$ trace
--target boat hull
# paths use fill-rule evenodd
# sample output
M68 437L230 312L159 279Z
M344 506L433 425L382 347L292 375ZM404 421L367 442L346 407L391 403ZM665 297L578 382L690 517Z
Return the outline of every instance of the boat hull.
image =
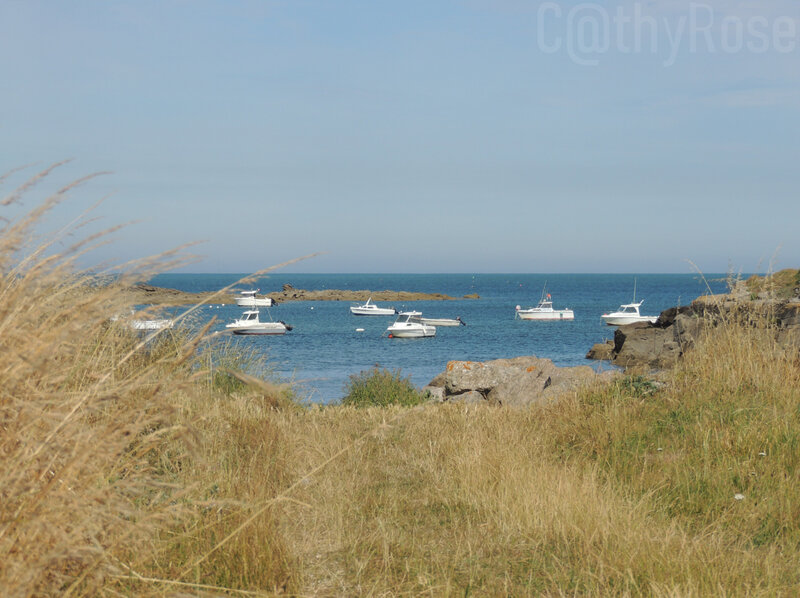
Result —
M657 316L639 316L621 315L617 316L612 314L607 315L603 315L602 318L607 325L617 326L621 326L635 323L644 322L655 323Z
M234 334L241 335L280 335L285 334L287 330L286 326L279 323L260 323L262 324L248 325L227 325L226 328Z
M392 308L368 308L358 307L352 306L354 307L350 307L351 314L355 315L364 316L378 316L395 315L396 311Z
M400 327L390 327L386 330L391 338L416 338L433 337L436 333L436 327L423 325L422 326Z
M534 308L530 310L518 310L516 313L519 318L525 320L551 321L556 320L574 320L574 314L573 310L563 310L541 311L536 311Z

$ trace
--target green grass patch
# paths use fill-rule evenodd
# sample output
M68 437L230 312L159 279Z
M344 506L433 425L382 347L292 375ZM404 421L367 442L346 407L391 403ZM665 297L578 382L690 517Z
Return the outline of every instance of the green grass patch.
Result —
M406 406L413 406L425 402L425 397L411 382L409 377L403 377L400 370L391 371L385 368L381 369L377 367L350 376L350 380L345 387L345 395L341 402L345 405L360 407L397 405Z

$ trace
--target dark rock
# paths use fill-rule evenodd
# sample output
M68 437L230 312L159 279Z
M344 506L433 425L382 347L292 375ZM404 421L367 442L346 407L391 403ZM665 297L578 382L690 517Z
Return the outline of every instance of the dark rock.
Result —
M614 363L625 367L636 366L643 366L661 368L674 365L681 354L680 345L674 340L674 331L649 325L643 326L639 323L621 327L615 333L615 352Z
M648 322L639 322L636 323L618 327L615 331L614 336L614 354L617 355L619 354L627 337L635 331L642 329L651 329L654 327Z
M673 307L663 311L661 313L653 325L658 328L666 328L670 326L674 323L676 317L680 314L684 315L693 312L692 308L689 306L683 306L681 307Z

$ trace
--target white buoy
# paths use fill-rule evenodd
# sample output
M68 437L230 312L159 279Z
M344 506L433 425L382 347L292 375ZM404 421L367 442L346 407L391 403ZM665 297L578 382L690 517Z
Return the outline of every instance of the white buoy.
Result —
M358 328L357 327L356 332L364 332L364 328Z

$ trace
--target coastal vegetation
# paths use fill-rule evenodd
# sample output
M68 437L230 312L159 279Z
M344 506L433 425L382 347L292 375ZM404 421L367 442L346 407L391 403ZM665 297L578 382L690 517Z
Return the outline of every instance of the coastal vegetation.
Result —
M409 377L403 377L399 370L392 371L376 366L371 369L351 376L345 389L345 394L341 401L343 405L359 407L399 405L404 406L411 406L420 404L426 400L423 394L414 386Z
M238 352L203 326L180 318L176 327L141 336L109 316L133 309L131 297L121 286L97 286L95 272L81 271L76 261L97 238L54 252L54 245L26 247L36 223L69 191L68 186L24 218L5 223L0 242L0 582L4 596L343 595L644 595L667 596L718 595L791 596L800 588L800 366L797 351L776 342L770 318L730 319L707 330L673 368L654 379L645 372L633 372L613 382L575 389L553 402L524 409L425 403L412 399L401 373L374 369L354 378L343 405L300 407L289 386L269 378L257 357ZM124 283L141 279L142 273L175 264L166 257L130 265L117 274Z

